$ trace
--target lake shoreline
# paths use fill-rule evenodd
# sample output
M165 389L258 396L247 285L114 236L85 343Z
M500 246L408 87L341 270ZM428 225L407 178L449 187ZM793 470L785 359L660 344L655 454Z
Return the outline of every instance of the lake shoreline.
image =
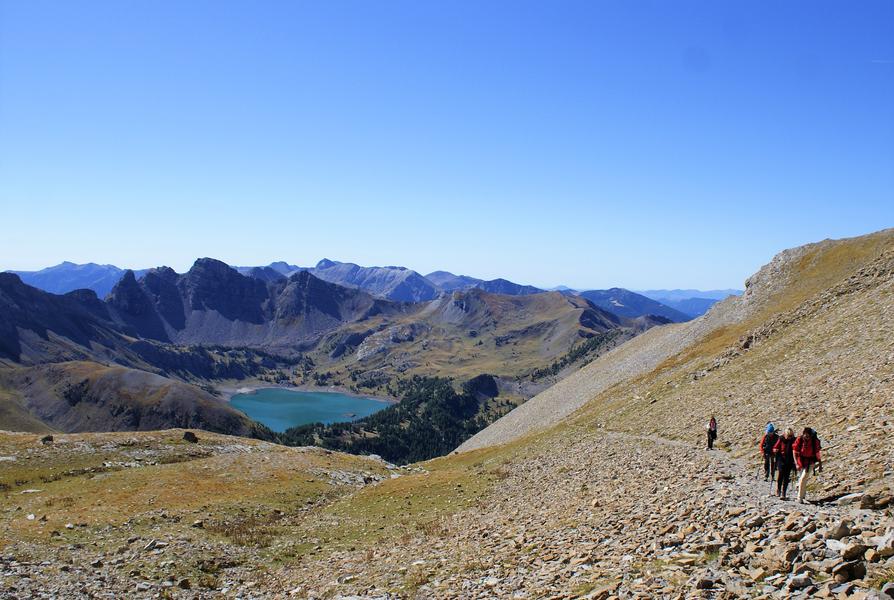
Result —
M241 382L237 383L214 386L225 402L229 403L233 396L240 394L250 394L263 389L281 389L299 392L337 393L347 396L358 398L362 398L379 401L390 405L396 404L400 401L390 397L372 394L362 394L341 386L326 386L278 384L266 382Z

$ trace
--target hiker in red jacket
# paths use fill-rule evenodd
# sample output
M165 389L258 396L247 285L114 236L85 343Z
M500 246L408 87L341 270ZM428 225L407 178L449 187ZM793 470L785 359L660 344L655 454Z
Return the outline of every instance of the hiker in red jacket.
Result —
M765 481L769 480L773 481L776 477L777 466L774 451L775 446L778 441L779 437L772 423L768 423L766 427L765 433L760 442L759 446L764 463L764 469Z
M814 464L821 465L821 447L820 442L814 430L808 427L804 429L802 433L793 444L793 452L796 464L800 472L798 484L798 498L801 503L805 503L806 487L808 477L810 469Z
M777 469L777 480L776 495L783 500L787 500L787 491L790 480L791 471L795 468L795 460L793 452L793 447L796 440L793 430L789 427L785 431L783 436L779 437L773 450L776 459Z

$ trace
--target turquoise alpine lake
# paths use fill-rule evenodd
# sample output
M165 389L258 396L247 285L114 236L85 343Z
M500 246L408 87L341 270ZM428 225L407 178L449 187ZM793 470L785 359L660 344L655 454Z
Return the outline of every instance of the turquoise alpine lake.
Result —
M264 388L246 393L237 393L229 400L232 406L276 432L282 432L291 427L311 423L321 422L325 424L352 421L371 415L390 405L385 401L333 392L310 392L279 388Z

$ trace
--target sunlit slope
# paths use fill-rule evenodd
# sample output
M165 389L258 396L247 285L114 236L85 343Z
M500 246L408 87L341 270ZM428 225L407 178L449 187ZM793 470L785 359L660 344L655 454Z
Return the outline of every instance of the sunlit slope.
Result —
M593 399L595 410L607 410L607 404L641 414L640 426L650 429L663 427L663 420L655 414L654 397L644 401L644 393L663 398L675 390L680 401L664 407L674 414L688 414L690 421L685 424L691 435L697 434L711 407L686 401L690 392L709 389L702 379L690 379L683 388L673 378L683 379L705 369L731 351L748 332L768 327L782 339L803 338L805 352L825 353L823 331L830 344L854 345L851 362L846 358L834 360L828 367L844 373L865 370L856 353L862 350L882 360L881 364L869 363L884 373L884 343L880 339L862 340L868 328L884 336L890 315L890 279L887 266L894 243L894 229L869 235L845 240L830 240L784 251L748 280L744 295L721 302L704 316L691 322L655 328L615 349L519 407L459 447L463 451L501 443L557 423ZM719 400L732 398L746 382L763 380L763 373L749 361L743 369L732 373L729 380L719 373L711 375L712 394L719 394L716 410L721 414L732 403ZM780 376L798 367L786 357L775 357ZM766 414L782 413L777 419L787 415L766 401ZM819 360L813 366L818 377L826 364ZM800 310L798 319L793 320L786 315ZM863 268L876 269L870 274L860 274ZM860 388L856 381L851 381L853 393ZM849 286L850 277L861 281ZM780 385L779 394L787 389Z
M721 440L734 450L752 452L763 425L772 420L777 426L814 427L826 446L832 490L872 482L894 467L894 317L894 235L889 231L877 235L812 246L776 264L775 271L756 282L772 291L762 298L756 290L744 298L755 306L737 324L716 330L668 360L650 374L623 383L593 398L578 415L577 422L699 443L707 417L715 414L721 425Z

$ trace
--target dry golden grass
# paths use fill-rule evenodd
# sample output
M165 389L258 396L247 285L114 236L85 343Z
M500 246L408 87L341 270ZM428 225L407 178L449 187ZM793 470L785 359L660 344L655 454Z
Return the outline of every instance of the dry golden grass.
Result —
M329 501L353 488L332 485L325 473L328 469L385 472L381 466L359 457L293 449L255 441L200 432L200 444L194 445L183 442L181 429L162 432L114 434L75 434L57 437L55 444L43 446L36 435L0 435L0 455L18 455L19 461L0 463L0 478L8 486L0 498L0 538L52 541L51 531L64 531L67 523L79 525L68 537L97 528L116 527L126 523L136 527L159 526L151 517L162 510L167 516L166 526L196 534L188 525L195 519L208 519L211 536L225 531L231 542L263 546L278 533L271 521L313 503ZM155 450L154 465L121 468L114 463L133 462L130 451ZM41 459L29 460L24 460L30 451ZM26 487L40 491L23 494ZM35 520L23 518L34 513Z

